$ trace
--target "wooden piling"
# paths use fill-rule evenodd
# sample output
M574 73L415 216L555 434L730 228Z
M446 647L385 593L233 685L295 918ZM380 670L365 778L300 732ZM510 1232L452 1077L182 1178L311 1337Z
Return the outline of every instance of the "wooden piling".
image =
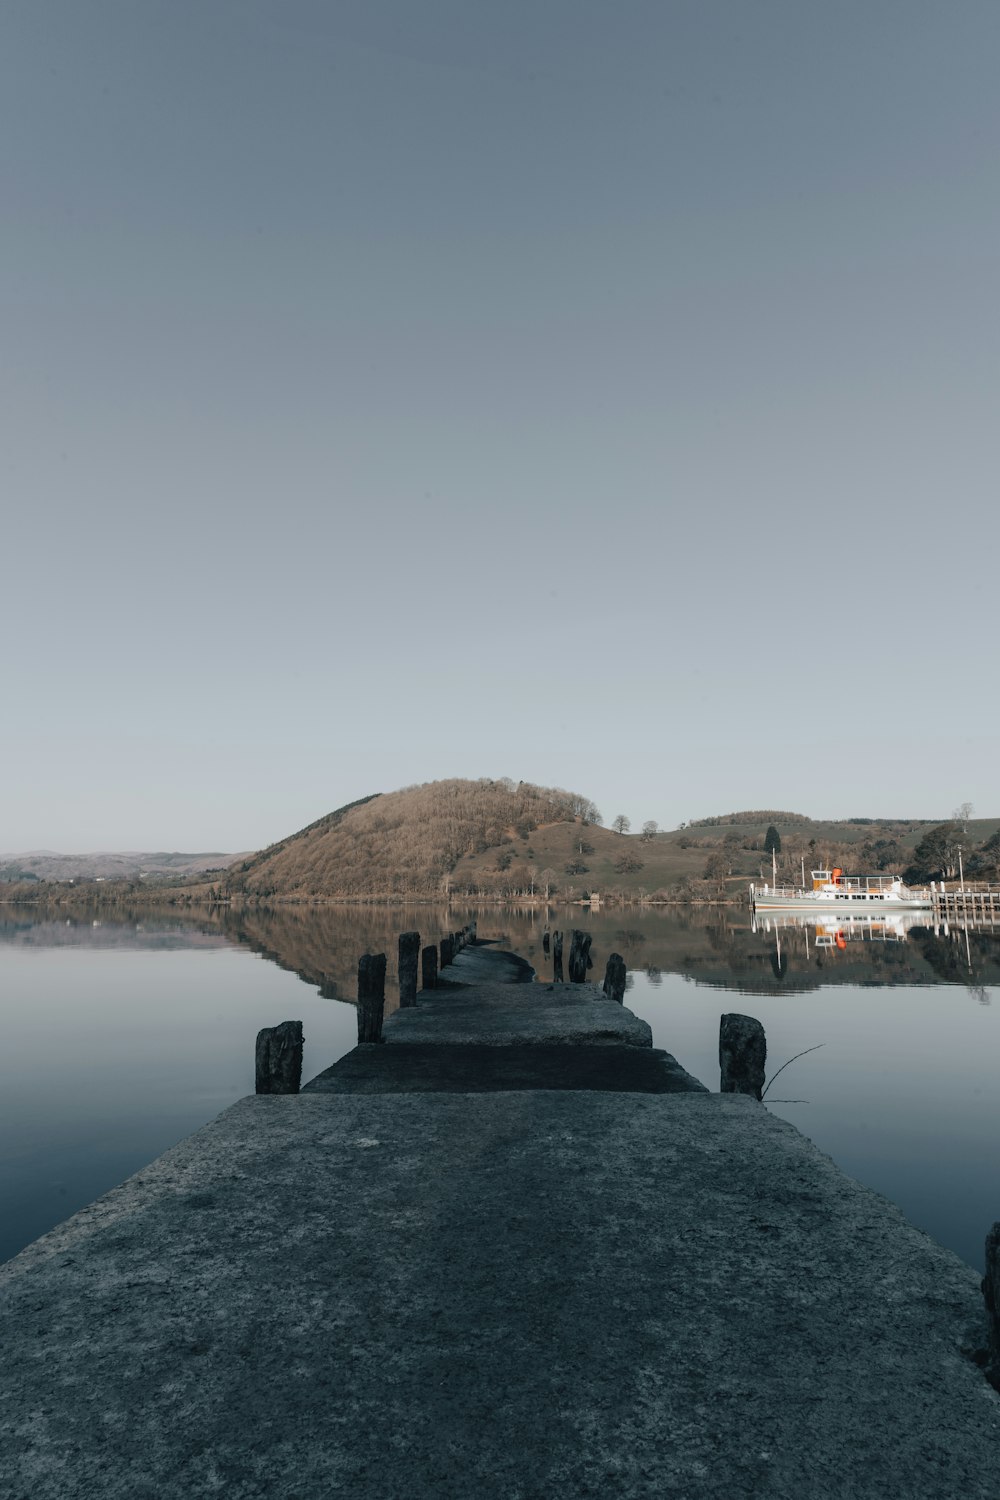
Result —
M255 1057L255 1093L260 1094L296 1094L300 1091L303 1048L303 1023L299 1021L287 1021L275 1026L260 1030L256 1038Z
M754 1018L736 1013L728 1013L721 1016L719 1049L720 1069L720 1091L748 1094L760 1100L764 1083L766 1055L766 1040L763 1025Z
M571 983L582 983L586 981L588 967L592 967L592 961L590 957L590 948L592 940L591 934L580 930L573 930L568 963L569 979Z
M451 935L447 935L440 940L440 969L443 969L452 963L455 955L454 946L454 937Z
M421 976L422 990L433 990L437 984L438 962L438 951L436 945L431 945L423 948L421 956Z
M563 933L558 930L553 932L552 940L553 976L555 982L563 982Z
M382 1029L384 1014L386 954L366 954L360 959L358 969L358 1043L380 1043L382 1039Z
M623 956L613 952L608 958L603 988L604 993L611 999L623 1005L626 982L626 966Z
M418 961L420 950L420 932L412 931L400 934L398 941L398 979L400 1008L412 1007L416 1002Z

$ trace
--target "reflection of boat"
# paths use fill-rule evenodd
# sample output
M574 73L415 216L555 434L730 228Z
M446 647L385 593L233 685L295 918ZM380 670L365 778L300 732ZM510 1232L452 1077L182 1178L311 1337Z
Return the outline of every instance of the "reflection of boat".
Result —
M907 888L898 877L887 875L845 876L838 867L831 870L816 870L812 872L812 889L750 885L751 906L758 911L810 909L825 912L833 905L840 911L868 911L882 907L892 910L923 910L932 908L931 893Z
M849 942L864 941L893 943L904 942L910 929L927 927L933 924L921 911L904 908L891 910L874 907L869 910L838 909L828 917L821 910L779 910L762 912L759 919L754 921L754 930L769 933L774 930L776 934L797 930L805 932L808 940L810 932L816 949L835 948L843 950Z
M867 939L872 942L901 942L914 927L932 927L937 931L937 922L920 911L905 906L892 910L872 906L870 910L858 909L839 909L828 916L824 910L777 910L760 913L760 919L754 919L754 932L790 932L812 929L817 948L838 948L837 935L849 942L853 939ZM832 936L834 942L825 941Z

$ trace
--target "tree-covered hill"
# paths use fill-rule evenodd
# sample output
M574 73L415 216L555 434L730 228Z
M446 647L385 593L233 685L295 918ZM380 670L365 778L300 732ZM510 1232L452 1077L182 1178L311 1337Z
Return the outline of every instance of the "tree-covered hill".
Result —
M447 890L449 878L461 859L530 835L541 826L584 818L595 821L601 816L588 798L560 789L486 778L477 781L456 779L428 783L368 798L340 809L259 854L234 866L222 886L227 892L262 899L296 899L379 896L426 896Z
M813 820L803 814L763 810L700 819L675 830L661 831L651 819L634 834L625 815L616 815L607 828L594 804L582 794L503 779L437 781L366 799L340 809L259 854L234 865L217 892L259 901L453 897L474 900L579 900L597 893L609 900L716 900L741 896L751 880L771 879L772 851L781 883L798 883L802 870L839 865L853 873L908 870L931 825L919 820L861 818L842 822ZM972 820L964 837L969 854L996 833L996 820Z

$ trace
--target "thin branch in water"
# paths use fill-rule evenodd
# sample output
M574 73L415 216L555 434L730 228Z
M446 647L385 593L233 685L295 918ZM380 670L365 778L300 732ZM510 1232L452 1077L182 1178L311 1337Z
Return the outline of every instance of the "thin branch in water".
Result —
M819 1050L824 1044L817 1044L812 1047L808 1048L789 1059L774 1073L761 1094L761 1100L762 1100L777 1077L786 1067L799 1058L815 1050ZM804 1101L774 1101L777 1102L806 1102Z
M802 1099L774 1099L772 1103L791 1104L808 1104L810 1101Z

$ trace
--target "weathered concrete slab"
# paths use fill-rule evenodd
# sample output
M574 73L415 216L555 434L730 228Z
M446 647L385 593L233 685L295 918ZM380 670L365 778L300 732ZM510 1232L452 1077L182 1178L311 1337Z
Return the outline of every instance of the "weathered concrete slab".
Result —
M338 1494L366 1500L467 1500L468 1495L543 1500L599 1496L753 1500L995 1500L1000 1490L1000 1400L962 1350L986 1337L976 1274L907 1223L895 1207L847 1179L799 1133L744 1096L537 1092L485 1094L263 1096L248 1099L0 1269L0 1424L3 1500L251 1500L316 1500Z
M479 983L472 989L459 988L419 992L416 1006L393 1014L384 1023L384 1043L475 1044L502 1046L534 1044L652 1046L651 1027L626 1008L608 999L596 984L499 984Z
M533 981L535 971L528 961L516 954L493 946L488 940L476 940L458 953L452 962L439 972L445 983L479 984L486 983L523 984Z
M498 1045L452 1045L396 1042L391 1046L359 1046L306 1085L307 1090L332 1093L405 1093L435 1091L466 1093L533 1089L588 1090L654 1093L708 1091L665 1051L633 1046Z

